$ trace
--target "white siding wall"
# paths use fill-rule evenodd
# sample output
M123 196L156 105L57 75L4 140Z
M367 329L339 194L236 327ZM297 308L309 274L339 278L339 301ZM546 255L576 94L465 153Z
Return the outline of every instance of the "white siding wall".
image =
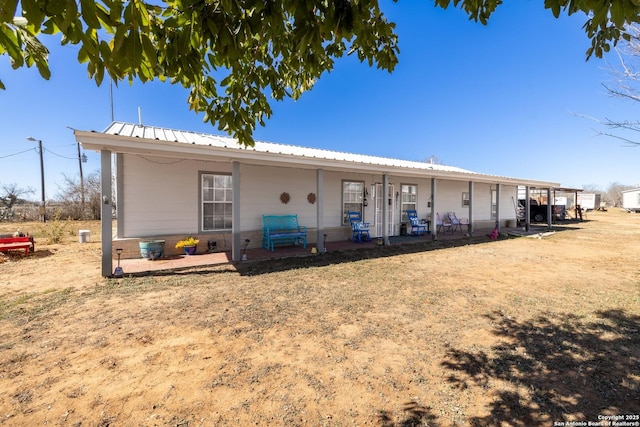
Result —
M492 221L491 216L491 189L496 189L496 184L474 184L474 195L473 206L474 220L479 221ZM516 214L513 201L517 201L517 186L511 186L501 185L500 212L500 217L503 221L511 219L516 219Z
M175 234L199 234L200 212L199 177L201 172L212 173L231 173L232 164L228 163L191 160L177 161L149 156L124 155L122 168L124 179L124 206L119 207L124 215L124 237L146 237ZM308 202L308 194L317 192L315 170L247 165L240 165L241 190L240 211L240 228L244 231L259 231L262 227L262 214L298 214L300 224L312 229L317 225L317 206ZM382 175L334 172L326 171L324 175L324 202L325 224L327 228L342 227L342 181L364 181L366 189L371 193L371 185L384 181ZM442 215L452 210L461 218L468 218L468 208L462 206L462 192L468 192L468 182L437 180L436 210ZM431 180L427 178L418 179L390 176L389 181L394 187L394 192L391 196L395 204L395 230L400 231L401 207L395 192L400 192L402 184L417 185L418 193L417 211L420 218L425 218L430 214ZM490 184L476 184L474 188L474 220L490 220ZM516 196L517 187L503 186L501 209L502 219L516 218L510 198ZM372 222L374 216L373 195L369 194L368 203L364 213L365 219ZM290 194L290 201L286 204L281 203L280 196L284 191Z
M462 207L462 192L469 192L469 185L467 181L449 181L438 179L436 182L436 212L439 213L441 218L444 218L447 212L455 212L458 218L469 218L469 211L468 206ZM477 219L482 211L480 206L478 206L478 185L474 189L474 214ZM487 211L489 211L490 206L487 206Z
M516 211L517 205L517 186L510 186L502 185L501 190L500 212L500 216L501 220L515 220L517 217Z
M308 170L248 165L242 165L241 170L241 224L242 230L262 230L262 214L280 215L285 214L297 214L300 225L307 226L310 230L317 226L317 205L308 202L307 197L310 192L317 195L316 176L316 170ZM369 175L342 173L326 171L324 175L324 223L327 228L342 227L342 180L364 181L368 189L371 182ZM286 204L281 203L280 196L284 191L290 195L290 201ZM310 241L314 241L313 236L309 236Z
M473 203L473 209L474 221L495 222L495 221L491 219L491 189L496 187L485 183L481 184L474 184Z
M241 169L241 183L242 189L241 210L242 230L261 229L262 214L298 214L300 224L312 228L316 226L316 205L308 203L307 196L311 192L316 193L316 171L306 170L243 165ZM327 170L324 174L324 210L326 227L340 227L342 223L342 181L364 181L366 190L371 193L371 187L375 182L382 182L382 175L333 172ZM389 182L394 185L394 192L401 192L401 184L414 184L418 186L418 213L420 217L428 217L430 208L427 206L431 196L430 179L411 179L391 177ZM372 221L374 217L374 204L370 193L368 199L369 204L364 213L365 220ZM282 192L288 192L291 198L289 204L282 204L279 197ZM399 230L400 218L400 205L398 200L395 216L396 224L395 230ZM395 199L395 194L391 196Z
M430 214L431 207L430 209L429 203L431 196L431 179L419 179L400 177L392 177L391 182L394 186L394 191L399 192L400 196L396 203L397 212L395 216L397 220L396 223L398 231L402 212L401 199L402 185L417 185L417 205L416 209L418 218L427 218ZM393 196L395 200L395 194Z
M436 190L436 209L442 219L447 212L454 211L459 218L469 218L469 211L467 207L462 207L462 192L469 192L469 187L468 182L438 180ZM473 219L475 225L483 227L493 225L495 219L491 219L491 190L496 188L496 184L475 183L473 197ZM500 213L500 217L503 223L507 220L516 219L516 214L513 203L517 196L517 186L511 186L501 185Z
M365 176L354 174L350 174L344 175L340 173L332 172L325 172L324 176L325 180L324 187L324 202L325 226L330 227L338 227L342 226L342 184L343 180L365 181L366 188L370 190Z
M124 155L122 168L124 183L124 206L119 207L124 215L124 237L147 237L170 234L197 234L199 226L198 191L199 190L199 171L231 173L231 164L190 160L176 161L171 159L148 156Z
M402 207L400 202L402 185L417 185L417 205L416 209L419 218L425 218L430 215L430 210L429 203L431 195L431 180L423 178L419 179L393 176L389 176L389 184L393 186L393 190L394 194L390 194L394 204L394 225L393 230L399 235L402 214ZM365 220L372 223L375 215L375 208L371 191L372 185L383 182L383 175L354 175L341 176L340 183L342 179L349 180L364 180L366 188L370 192L368 199L369 205L365 209ZM339 187L339 203L337 209L341 212L341 187ZM395 196L398 192L398 197Z
M310 170L280 168L246 165L241 165L240 171L241 177L241 230L262 230L262 215L274 215L297 214L299 223L313 229L316 223L316 205L308 202L307 197L309 193L316 193L316 171ZM280 201L280 196L284 191L290 195L290 200L286 205Z

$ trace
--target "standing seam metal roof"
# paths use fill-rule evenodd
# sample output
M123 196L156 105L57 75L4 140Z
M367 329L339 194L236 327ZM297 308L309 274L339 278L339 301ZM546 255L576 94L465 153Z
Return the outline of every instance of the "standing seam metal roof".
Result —
M234 150L253 151L259 153L269 153L327 160L331 160L401 168L475 175L479 176L518 180L518 178L510 177L503 177L475 172L452 166L380 157L297 146L269 142L255 141L254 147L245 147L239 144L237 140L231 137L186 131L150 126L140 125L122 122L112 122L103 132L104 134L152 140L209 146Z
M230 137L170 129L151 126L144 126L121 122L113 122L103 133L113 135L171 142L175 142L241 150L289 155L340 161L365 163L379 165L443 171L465 173L474 173L457 167L429 163L403 160L327 150L275 143L256 141L254 147L242 147L236 139Z

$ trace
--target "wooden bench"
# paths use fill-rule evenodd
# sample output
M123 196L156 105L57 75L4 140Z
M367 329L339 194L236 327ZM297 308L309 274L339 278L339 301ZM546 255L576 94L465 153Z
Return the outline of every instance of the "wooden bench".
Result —
M27 236L15 237L0 237L0 252L6 252L10 250L24 250L25 254L29 254L29 250L35 251L35 244L32 236Z
M307 231L306 226L299 226L297 215L263 215L263 230L262 247L269 250L274 251L275 244L302 244L306 249L307 237Z

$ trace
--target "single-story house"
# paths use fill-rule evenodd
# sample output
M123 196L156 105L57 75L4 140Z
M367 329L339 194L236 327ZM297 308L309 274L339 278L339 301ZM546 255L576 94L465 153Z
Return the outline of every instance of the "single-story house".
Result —
M137 242L142 239L165 239L167 250L171 250L176 241L190 235L217 242L217 250L230 250L234 261L240 261L242 248L247 244L259 247L262 243L263 215L297 214L299 223L308 228L308 242L322 250L326 242L351 238L351 231L347 211L358 211L371 226L371 235L388 244L390 236L399 235L406 220L406 209L416 210L420 218L431 221L452 211L460 218L468 218L470 235L477 229L499 227L516 222L518 187L545 189L549 194L559 183L490 175L438 164L394 159L256 141L254 148L240 146L235 139L229 137L119 122L113 122L102 132L75 130L75 138L86 149L101 152L102 206L102 236L112 235L112 211L117 208L115 237L102 240L102 273L111 276L114 240L123 251L122 257L138 257ZM434 220L429 229L435 239L438 231Z

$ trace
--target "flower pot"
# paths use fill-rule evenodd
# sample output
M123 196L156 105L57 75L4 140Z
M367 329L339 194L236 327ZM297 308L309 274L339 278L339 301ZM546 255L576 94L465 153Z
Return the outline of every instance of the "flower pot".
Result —
M147 240L145 241L140 241L139 244L142 259L145 258L150 260L154 260L162 257L164 253L164 248L165 240Z
M188 255L194 255L196 252L197 246L185 246L184 249L185 254Z

